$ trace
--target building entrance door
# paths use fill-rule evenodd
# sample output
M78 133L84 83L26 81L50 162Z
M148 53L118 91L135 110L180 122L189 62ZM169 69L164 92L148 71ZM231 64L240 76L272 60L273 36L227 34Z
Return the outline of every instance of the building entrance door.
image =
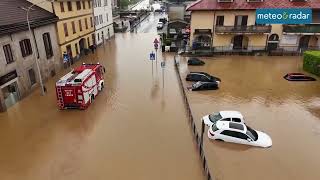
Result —
M74 62L73 61L72 50L71 45L70 45L66 46L66 48L67 52L65 52L69 55L70 59L70 63L73 64Z
M4 97L4 100L6 108L8 108L15 104L19 101L20 97L19 99L19 94L18 87L16 82L14 82L6 86L1 89Z

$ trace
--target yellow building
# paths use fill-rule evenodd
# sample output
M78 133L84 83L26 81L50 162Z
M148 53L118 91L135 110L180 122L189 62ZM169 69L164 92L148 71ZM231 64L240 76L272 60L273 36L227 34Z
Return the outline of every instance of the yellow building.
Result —
M95 43L94 42L95 37L94 34L94 26L93 11L92 0L56 0L52 2L41 3L37 5L53 13L60 18L57 23L58 43L60 47L61 51L61 57L64 52L68 53L72 59L71 63L81 55L84 54L85 50ZM28 0L36 4L39 0Z
M191 25L190 44L193 45L193 49L209 50L218 52L235 51L246 51L250 52L254 51L275 50L283 49L289 51L300 51L306 49L319 49L320 43L320 25L316 23L320 22L319 4L316 3L317 0L307 0L303 3L299 0L214 0L202 0L194 3L187 8L191 12ZM313 24L303 25L283 25L279 24L261 25L256 25L256 9L265 8L295 8L293 7L305 8L309 8L313 9Z

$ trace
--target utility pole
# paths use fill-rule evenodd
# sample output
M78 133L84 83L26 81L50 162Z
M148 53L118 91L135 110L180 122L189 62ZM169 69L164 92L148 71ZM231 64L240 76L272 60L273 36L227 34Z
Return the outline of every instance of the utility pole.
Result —
M53 0L44 0L42 1L32 5L27 8L23 8L21 9L26 10L27 14L26 16L27 20L28 28L29 32L32 37L32 39L36 47L36 41L34 37L32 32L29 18L29 14L32 9L33 11L32 7L35 7L33 6L38 5L45 2L51 2L52 4ZM43 84L41 72L40 67L38 60L38 57L37 59L36 55L34 51L32 53L36 63L37 69L38 74L40 83L41 91L41 95L45 95L44 85Z

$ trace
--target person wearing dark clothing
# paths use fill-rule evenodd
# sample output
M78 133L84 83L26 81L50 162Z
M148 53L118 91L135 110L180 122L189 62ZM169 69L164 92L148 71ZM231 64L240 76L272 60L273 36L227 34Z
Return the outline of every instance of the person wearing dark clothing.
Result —
M92 53L94 53L96 48L96 45L92 45L88 48L90 48Z

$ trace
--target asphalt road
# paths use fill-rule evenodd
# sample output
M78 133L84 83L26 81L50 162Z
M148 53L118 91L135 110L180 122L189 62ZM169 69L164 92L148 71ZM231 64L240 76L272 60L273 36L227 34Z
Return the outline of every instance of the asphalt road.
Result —
M151 13L149 17L148 17L143 21L142 21L140 25L137 26L137 33L156 33L157 31L157 24L159 20L159 18L164 17L166 17L166 14L162 13L164 14L156 13Z

